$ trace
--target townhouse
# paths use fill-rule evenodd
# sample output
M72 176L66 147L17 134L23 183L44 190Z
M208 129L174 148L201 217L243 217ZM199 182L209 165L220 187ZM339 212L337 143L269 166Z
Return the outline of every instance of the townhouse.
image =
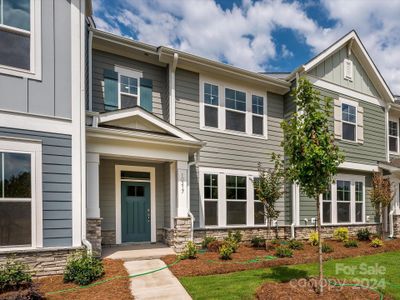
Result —
M253 184L258 175L258 163L270 168L272 153L284 155L281 145L283 134L280 123L296 111L296 105L289 94L301 75L307 77L321 93L334 99L331 124L336 140L346 157L328 193L321 196L321 209L325 234L330 234L337 226L347 226L353 231L366 227L374 231L382 220L389 235L398 236L400 217L399 198L400 172L399 131L400 107L356 33L352 31L314 58L290 73L256 73L163 46L153 46L96 29L91 16L91 2L82 0L62 1L19 0L10 2L3 0L1 5L0 34L0 166L0 259L12 253L33 264L40 274L62 271L66 256L72 251L86 246L99 256L102 247L122 244L164 242L180 252L188 240L200 241L206 235L225 236L229 230L242 230L245 239L264 234L266 229L262 203L256 197ZM288 238L304 238L315 228L316 208L315 201L304 196L299 186L288 181L284 186L285 194L277 203L280 214L274 225L278 236ZM395 200L383 219L377 218L369 200L372 172L382 170L395 184ZM17 11L13 18L6 17Z

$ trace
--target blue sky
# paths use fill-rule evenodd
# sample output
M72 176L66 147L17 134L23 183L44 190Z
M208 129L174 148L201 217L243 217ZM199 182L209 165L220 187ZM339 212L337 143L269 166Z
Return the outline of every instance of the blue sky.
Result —
M258 0L127 0L93 0L94 18L98 28L158 46L163 45L171 47L254 71L290 71L307 61L349 31L355 29L394 93L400 94L400 0Z

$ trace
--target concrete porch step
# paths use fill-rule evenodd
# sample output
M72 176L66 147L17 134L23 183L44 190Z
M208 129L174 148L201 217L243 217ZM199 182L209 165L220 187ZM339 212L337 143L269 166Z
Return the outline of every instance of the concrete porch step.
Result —
M103 248L102 253L102 258L115 259L120 259L124 261L132 261L145 260L158 259L164 256L168 255L172 255L176 254L173 249L164 244L158 243L152 244L131 244L114 246L107 248Z

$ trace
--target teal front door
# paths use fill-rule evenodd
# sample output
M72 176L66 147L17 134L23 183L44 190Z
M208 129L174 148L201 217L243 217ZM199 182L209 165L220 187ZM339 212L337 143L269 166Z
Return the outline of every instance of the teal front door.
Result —
M123 181L121 184L121 216L122 242L146 242L151 240L151 222L150 218L151 214L150 209L150 182L129 182Z

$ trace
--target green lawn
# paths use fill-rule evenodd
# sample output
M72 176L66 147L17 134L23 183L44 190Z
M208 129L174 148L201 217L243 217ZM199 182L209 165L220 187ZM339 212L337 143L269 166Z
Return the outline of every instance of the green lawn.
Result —
M308 264L304 265L287 266L263 269L243 271L229 274L192 277L184 277L179 280L194 299L254 299L255 290L266 280L279 281L287 281L294 278L300 278L317 274L317 264ZM370 280L370 284L379 283L384 279L386 286L382 291L392 296L396 299L400 299L400 252L396 251L374 255L336 260L325 262L325 276L343 279L365 278ZM354 275L344 274L344 270L349 272L350 268L354 268ZM340 274L335 273L337 268ZM378 269L384 266L384 270Z

